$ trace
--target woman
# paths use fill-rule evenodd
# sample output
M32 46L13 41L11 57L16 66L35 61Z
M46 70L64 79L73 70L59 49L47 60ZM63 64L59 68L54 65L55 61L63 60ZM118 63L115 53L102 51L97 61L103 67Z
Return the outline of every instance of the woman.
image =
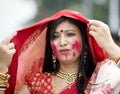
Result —
M22 93L29 94L68 94L72 93L77 94L112 94L116 94L120 92L118 87L120 83L120 72L119 68L115 63L119 64L120 54L120 48L114 43L109 30L108 26L103 23L99 21L92 20L88 21L85 17L78 13L68 10L62 10L51 17L43 20L31 26L26 28L19 31L12 41L15 43L16 53L13 58L9 68L8 72L11 76L9 79L9 87L6 91L6 93L14 94L13 93L24 94ZM15 52L14 47L12 43L11 46L7 46L9 49L9 51L14 50L9 56L11 57ZM9 65L6 63L4 69ZM113 73L117 75L116 77L113 77ZM17 82L15 83L11 82L14 80ZM110 56L112 60L108 60ZM44 42L46 37L46 43ZM115 69L112 71L109 69ZM9 59L8 64L11 59ZM2 44L1 47L2 49Z

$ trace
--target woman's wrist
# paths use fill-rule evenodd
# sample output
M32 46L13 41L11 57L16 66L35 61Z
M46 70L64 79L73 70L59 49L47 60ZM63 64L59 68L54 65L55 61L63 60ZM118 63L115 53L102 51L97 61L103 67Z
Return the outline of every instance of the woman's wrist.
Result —
M10 75L8 74L7 73L8 69L7 66L5 66L1 64L0 65L0 91L2 91L7 90L5 89L9 87L8 79L9 80Z
M2 73L6 74L7 70L8 72L8 67L6 66L0 65L0 73Z
M111 57L109 58L117 63L120 61L120 56L118 57Z
M107 46L109 47L106 47L105 51L106 49L106 51L109 55L111 60L113 60L117 63L120 59L120 48L117 44L113 43L112 43Z
M6 74L8 71L8 64L7 66L5 62L0 62L0 73L2 73Z
M8 81L10 76L11 75L7 74L0 73L0 91L2 91L6 90L9 86L9 85Z

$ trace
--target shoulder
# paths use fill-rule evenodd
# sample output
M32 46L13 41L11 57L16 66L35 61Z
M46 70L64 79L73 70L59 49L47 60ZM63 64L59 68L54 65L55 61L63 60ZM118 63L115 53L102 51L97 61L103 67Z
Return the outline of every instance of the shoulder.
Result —
M26 84L29 89L31 93L32 91L32 93L35 92L40 92L44 90L46 90L46 88L51 89L52 88L51 84L52 86L52 78L51 74L46 72L44 73L37 72L35 73L31 73L26 76L25 86Z
M90 80L91 84L92 83L97 85L88 86L90 85L87 86L92 88L91 91L93 93L89 93L91 94L95 93L95 94L99 92L101 92L101 93L102 94L102 92L104 92L110 93L114 91L116 91L116 89L118 86L120 82L120 70L116 63L112 60L107 59L103 61L98 63L96 66L96 68Z
M44 79L51 78L51 74L46 72L45 73L37 72L32 72L28 74L27 74L25 78L27 80L25 81L34 80L39 80Z

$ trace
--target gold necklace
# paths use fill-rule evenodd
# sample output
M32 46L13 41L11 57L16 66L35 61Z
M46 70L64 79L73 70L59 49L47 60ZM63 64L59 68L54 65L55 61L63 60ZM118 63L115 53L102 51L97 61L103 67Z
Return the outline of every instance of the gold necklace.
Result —
M53 90L54 94L57 94L57 90L56 87L57 89L56 84L57 84L56 81L56 76L54 76L53 79Z
M59 70L57 74L56 75L61 78L65 80L65 81L68 85L68 89L71 89L71 84L74 83L77 77L77 72L73 73L67 73L60 70ZM81 74L80 72L79 77L83 75Z

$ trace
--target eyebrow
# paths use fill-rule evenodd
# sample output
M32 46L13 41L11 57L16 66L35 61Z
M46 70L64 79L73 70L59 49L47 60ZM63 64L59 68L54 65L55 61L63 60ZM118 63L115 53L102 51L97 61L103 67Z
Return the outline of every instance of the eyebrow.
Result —
M63 32L67 32L71 31L75 32L76 31L72 29L70 30L63 30ZM55 31L54 33L61 32L59 31Z

